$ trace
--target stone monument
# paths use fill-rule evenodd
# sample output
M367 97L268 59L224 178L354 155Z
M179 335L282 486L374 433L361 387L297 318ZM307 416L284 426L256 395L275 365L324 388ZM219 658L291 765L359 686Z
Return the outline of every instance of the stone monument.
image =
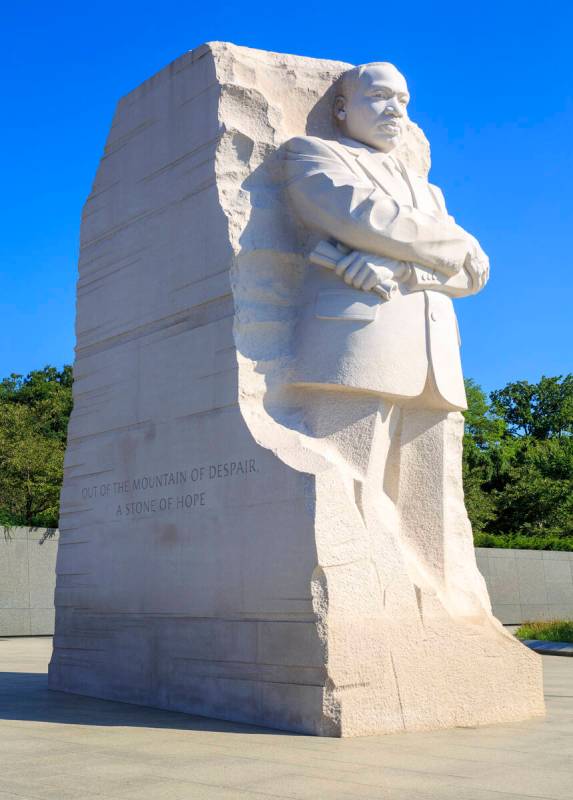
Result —
M428 183L429 148L423 133L407 118L408 87L398 69L384 62L360 67L211 42L181 57L120 101L83 217L78 289L74 400L65 465L56 592L57 622L49 680L54 689L327 736L345 736L521 720L543 713L540 658L521 645L493 618L485 585L477 569L460 478L464 396L456 320L451 299L480 291L488 277L489 263L478 242L448 215L440 189Z

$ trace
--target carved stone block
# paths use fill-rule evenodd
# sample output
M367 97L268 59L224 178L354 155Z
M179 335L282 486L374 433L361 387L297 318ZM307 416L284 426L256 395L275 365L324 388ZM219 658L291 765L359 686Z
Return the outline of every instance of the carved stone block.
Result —
M348 336L372 317L373 297L345 286L332 271L309 265L307 255L320 241L295 214L285 191L283 144L294 137L336 138L332 123L333 83L350 65L211 43L186 54L120 100L83 217L78 288L74 401L65 466L56 590L57 621L49 681L54 689L321 735L342 736L517 720L543 713L540 659L508 635L492 617L471 544L471 532L461 497L460 453L461 417L397 403L343 386L322 392L320 376L343 338L347 345L341 369L350 369ZM425 177L429 164L429 148L421 131L409 122L398 154L407 168ZM303 334L306 314L335 331L331 353ZM357 304L342 305L332 296L315 300L313 277L321 274L319 291L352 292ZM313 367L316 385L306 379Z

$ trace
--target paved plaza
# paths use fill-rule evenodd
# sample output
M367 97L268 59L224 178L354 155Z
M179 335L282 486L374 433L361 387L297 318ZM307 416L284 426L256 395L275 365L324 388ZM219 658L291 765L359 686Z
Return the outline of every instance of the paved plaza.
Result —
M569 800L573 797L573 659L543 656L548 714L546 720L483 728L338 740L290 734L48 691L46 671L51 649L50 638L0 639L0 800L213 800L261 800L275 798L338 800L356 798L386 800L504 800L530 798Z

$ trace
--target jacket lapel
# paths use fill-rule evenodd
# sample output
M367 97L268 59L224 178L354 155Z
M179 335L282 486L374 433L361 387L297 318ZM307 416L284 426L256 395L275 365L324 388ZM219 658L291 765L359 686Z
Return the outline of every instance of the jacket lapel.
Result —
M405 169L408 181L412 189L412 193L416 200L416 207L425 212L437 216L442 216L447 215L432 191L431 186L426 179L412 172L411 170Z
M411 205L415 205L415 198L413 194L413 189L402 175L391 167L388 161L374 155L365 148L361 148L357 156L357 161L361 168L375 184L381 188L390 196L400 204Z
M410 178L406 178L393 170L385 160L365 146L344 137L340 142L342 146L341 150L345 160L353 170L363 175L365 174L374 185L381 189L398 203L408 205L416 205L415 187Z
M356 160L362 171L366 173L368 177L388 194L393 197L396 195L396 182L388 169L385 168L383 164L377 162L374 157L370 154L368 150L362 149L357 153Z

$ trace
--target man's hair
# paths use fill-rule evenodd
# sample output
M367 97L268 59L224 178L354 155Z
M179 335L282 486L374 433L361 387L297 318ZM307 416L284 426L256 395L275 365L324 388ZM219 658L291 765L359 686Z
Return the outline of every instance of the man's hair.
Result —
M346 71L339 77L335 85L335 97L342 96L348 99L356 87L364 72L369 68L375 66L390 67L398 72L400 71L390 62L372 62L354 67Z

